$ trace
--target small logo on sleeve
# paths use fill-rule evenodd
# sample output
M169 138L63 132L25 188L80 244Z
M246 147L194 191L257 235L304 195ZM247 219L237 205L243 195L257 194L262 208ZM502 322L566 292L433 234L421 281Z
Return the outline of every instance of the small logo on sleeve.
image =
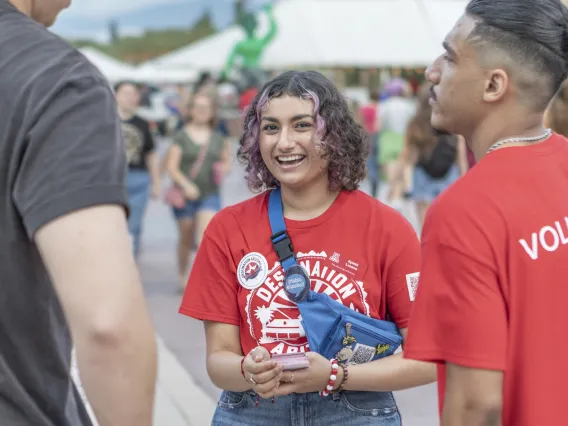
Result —
M420 274L421 273L417 272L415 273L407 274L406 277L406 281L409 294L410 301L414 301L415 299L419 281Z

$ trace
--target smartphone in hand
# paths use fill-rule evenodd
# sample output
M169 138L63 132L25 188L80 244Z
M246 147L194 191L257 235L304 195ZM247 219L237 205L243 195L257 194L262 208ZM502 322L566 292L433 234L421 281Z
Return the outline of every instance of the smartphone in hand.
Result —
M306 368L310 366L310 362L305 353L292 353L290 354L276 354L272 356L272 359L276 361L283 366L283 371L289 371L302 369Z

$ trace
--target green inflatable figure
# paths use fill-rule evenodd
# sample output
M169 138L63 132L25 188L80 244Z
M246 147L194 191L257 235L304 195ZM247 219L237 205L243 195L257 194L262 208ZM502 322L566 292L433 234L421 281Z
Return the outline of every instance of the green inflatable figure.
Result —
M227 77L230 73L237 59L241 58L241 69L253 71L260 69L260 62L262 54L267 46L275 37L277 33L277 24L273 12L273 8L272 4L268 4L263 7L268 16L270 27L268 33L262 37L257 37L256 34L258 23L255 15L249 12L239 21L246 34L246 38L235 45L228 59L224 70L221 77Z

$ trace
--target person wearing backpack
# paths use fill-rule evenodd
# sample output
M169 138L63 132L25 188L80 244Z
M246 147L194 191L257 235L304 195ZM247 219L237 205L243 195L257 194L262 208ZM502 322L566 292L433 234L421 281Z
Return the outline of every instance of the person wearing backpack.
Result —
M413 166L412 181L412 197L417 207L420 225L423 225L426 213L432 201L461 176L467 172L468 168L465 140L461 136L437 134L433 131L430 123L431 107L428 102L430 90L430 84L424 84L419 92L417 112L408 125L406 137L410 162Z

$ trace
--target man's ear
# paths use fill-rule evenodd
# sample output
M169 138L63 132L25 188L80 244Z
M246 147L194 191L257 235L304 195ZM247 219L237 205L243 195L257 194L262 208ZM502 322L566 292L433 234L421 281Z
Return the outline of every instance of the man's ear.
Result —
M493 103L499 101L504 97L508 87L509 83L509 79L508 75L505 70L501 69L495 69L491 70L485 83L483 98L485 102Z

